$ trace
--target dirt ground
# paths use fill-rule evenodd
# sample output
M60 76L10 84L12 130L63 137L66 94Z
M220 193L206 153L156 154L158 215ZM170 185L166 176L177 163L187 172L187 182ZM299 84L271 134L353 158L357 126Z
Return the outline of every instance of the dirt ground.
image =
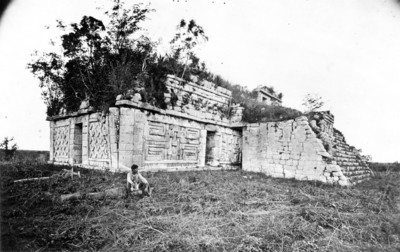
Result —
M54 176L47 180L19 183L12 183L17 179L55 175L65 167L34 163L4 163L0 165L1 177L1 251L229 251L400 251L400 172L379 173L370 180L349 189L319 183L269 178L262 174L234 171L162 172L143 174L155 188L152 197L122 196L116 198L104 197L93 199L85 196L91 193L124 186L126 175L108 172L75 168L83 176L73 179ZM82 198L60 202L60 195L81 192Z

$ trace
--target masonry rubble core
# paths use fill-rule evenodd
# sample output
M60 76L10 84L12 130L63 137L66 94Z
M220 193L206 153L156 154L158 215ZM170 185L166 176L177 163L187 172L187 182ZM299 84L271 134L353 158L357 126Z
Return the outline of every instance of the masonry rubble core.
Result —
M347 144L342 133L333 128L334 118L329 112L316 112L289 121L246 124L241 122L243 109L238 105L231 105L231 92L208 81L197 83L185 81L169 74L165 85L178 98L172 106L170 93L164 95L167 109L163 110L140 101L140 95L133 95L130 100L124 100L118 97L115 106L110 108L107 114L93 112L86 103L82 103L78 112L70 114L61 111L60 115L47 118L50 122L50 162L57 164L67 164L121 171L128 170L133 163L142 167L143 171L178 170L224 169L235 169L240 168L246 171L260 172L274 177L291 178L302 180L315 180L344 186L358 183L370 177L371 171L355 148ZM225 113L230 107L231 113L228 117Z

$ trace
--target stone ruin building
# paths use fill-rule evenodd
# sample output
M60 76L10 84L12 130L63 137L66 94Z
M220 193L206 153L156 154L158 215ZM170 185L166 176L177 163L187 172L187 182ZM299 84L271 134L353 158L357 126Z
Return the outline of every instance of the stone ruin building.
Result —
M57 164L65 164L121 171L128 170L133 163L137 164L145 171L156 171L163 170L170 171L208 169L241 169L247 171L261 172L274 177L291 178L302 180L313 180L344 185L355 184L368 178L371 172L354 147L347 144L342 133L333 127L334 117L328 112L314 113L291 120L279 122L256 123L248 124L241 122L243 108L237 105L231 105L231 91L206 81L198 83L188 82L169 74L165 85L178 98L172 107L171 95L166 94L167 109L163 110L140 101L140 96L134 95L129 101L118 97L116 104L105 114L95 112L83 105L78 112L50 117L50 162ZM231 114L226 116L229 106Z
M280 105L282 104L282 100L274 93L270 92L270 90L265 86L263 87L261 86L257 88L257 101L261 103L264 103L268 105Z

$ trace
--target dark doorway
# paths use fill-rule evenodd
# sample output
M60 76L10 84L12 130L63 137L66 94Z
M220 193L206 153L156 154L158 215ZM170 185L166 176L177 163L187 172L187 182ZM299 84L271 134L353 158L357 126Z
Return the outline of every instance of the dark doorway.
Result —
M82 162L82 132L83 124L81 123L77 124L75 124L74 136L74 140L73 153L74 164L81 164Z
M215 159L215 155L216 139L216 132L211 131L207 131L206 146L206 165L208 165L212 164Z

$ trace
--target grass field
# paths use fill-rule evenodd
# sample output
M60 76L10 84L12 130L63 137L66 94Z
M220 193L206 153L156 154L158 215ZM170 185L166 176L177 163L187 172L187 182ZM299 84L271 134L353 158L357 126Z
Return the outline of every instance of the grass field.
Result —
M1 177L1 232L2 251L154 251L400 251L400 173L389 171L378 174L371 180L351 188L343 188L315 183L270 178L260 174L237 171L206 171L173 173L161 172L144 174L155 187L152 197L107 198L95 199L84 198L77 200L63 202L56 200L58 195L80 191L84 193L95 192L125 185L125 175L81 169L82 178L73 180L54 177L48 180L14 184L12 180L29 177L48 176L67 167L30 163L5 163L0 165Z
M26 150L20 150L18 149L15 153L13 159L13 160L17 162L36 161L44 162L47 160L49 160L49 151ZM4 160L5 160L5 154L3 149L0 149L0 162Z

